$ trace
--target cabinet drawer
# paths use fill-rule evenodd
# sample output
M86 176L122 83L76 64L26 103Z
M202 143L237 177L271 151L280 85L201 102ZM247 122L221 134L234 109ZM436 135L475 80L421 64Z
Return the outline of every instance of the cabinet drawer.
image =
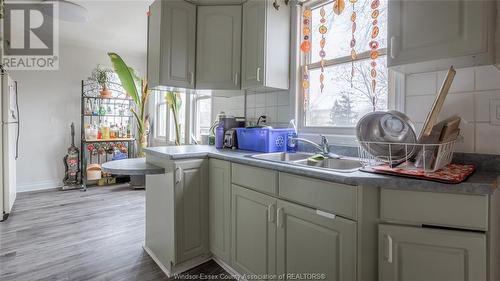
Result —
M324 181L303 177L285 173L279 173L279 195L280 197L304 204L342 216L347 218L356 219L357 215L357 187Z
M241 186L253 189L257 191L263 192L276 195L278 194L278 172L260 168L238 164L232 164L232 183Z
M381 217L383 220L408 222L413 223L473 229L486 230L488 223L488 199L486 195L474 195L412 191L385 189L381 189Z

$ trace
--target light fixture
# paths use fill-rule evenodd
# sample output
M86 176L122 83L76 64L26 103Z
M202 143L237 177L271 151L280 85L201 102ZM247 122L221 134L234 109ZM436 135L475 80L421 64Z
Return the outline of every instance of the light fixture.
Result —
M88 14L88 10L84 7L80 5L70 1L64 0L44 0L40 3L55 3L58 7L59 11L55 17L61 20L69 22L83 23L89 20Z

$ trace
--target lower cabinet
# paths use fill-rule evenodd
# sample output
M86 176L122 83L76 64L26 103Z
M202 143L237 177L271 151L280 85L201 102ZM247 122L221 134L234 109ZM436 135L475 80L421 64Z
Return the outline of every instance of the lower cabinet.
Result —
M175 205L176 248L177 263L183 262L206 253L208 253L208 202L207 197L208 189L206 184L208 180L207 171L207 161L203 159L197 160L180 161L175 163L175 171L174 175L175 187L175 196L176 200Z
M209 240L210 250L214 256L226 263L230 262L230 234L231 186L231 179L230 175L231 171L231 166L230 162L216 159L209 159L209 186L208 191L209 213Z
M479 281L487 281L487 264L486 235L482 233L452 230L391 225L380 224L379 229L379 280L388 281L464 281L468 280Z
M277 199L239 186L232 185L232 244L231 265L238 273L247 275L247 279L258 280L266 280L265 275L274 275L276 272L276 231L275 214ZM258 275L263 278L257 278L249 275Z
M241 274L257 275L261 279L273 279L275 274L285 274L279 279L288 280L304 279L351 281L356 280L356 222L345 219L326 213L274 198L233 184L232 191L232 267ZM308 276L302 274L314 274Z
M277 211L277 273L285 276L284 280L295 280L302 274L322 274L319 276L304 277L308 279L325 280L352 281L356 280L356 222L338 217L309 208L279 200Z

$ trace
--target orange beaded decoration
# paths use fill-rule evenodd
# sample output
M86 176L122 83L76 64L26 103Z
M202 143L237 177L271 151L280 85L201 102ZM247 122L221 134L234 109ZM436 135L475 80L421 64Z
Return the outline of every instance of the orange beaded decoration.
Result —
M321 7L320 12L321 19L320 20L319 32L321 35L320 46L320 50L319 55L321 59L320 63L321 67L320 82L320 91L323 92L324 86L324 67L325 63L324 58L325 60L326 53L324 49L326 42L325 35L328 31L328 29L325 24L326 24L325 14L326 14L324 7Z
M353 80L355 73L354 62L357 58L357 53L355 49L356 45L355 33L356 31L356 21L357 15L355 9L355 4L358 0L349 0L352 4L352 12L351 16L352 28L352 38L350 43L351 51L351 60L352 58L351 67L351 88L353 88Z
M370 57L372 61L371 64L371 68L370 75L372 79L371 83L372 93L372 98L375 99L376 93L376 87L377 81L376 83L377 72L376 67L377 65L376 60L379 55L379 50L378 52L379 44L377 38L379 34L378 19L379 13L380 13L378 9L380 4L380 0L372 0L371 5L372 13L371 11L372 22L373 28L372 26L371 39L373 39L369 42L369 46L371 50Z
M304 56L309 56L311 49L311 43L310 39L311 33L311 20L312 12L310 8L306 8L303 12L303 29L302 27L303 41L300 47L301 50L304 54ZM309 79L309 75L307 66L304 66L302 72L302 83L304 103L304 109L307 108L308 96L308 91L310 84Z

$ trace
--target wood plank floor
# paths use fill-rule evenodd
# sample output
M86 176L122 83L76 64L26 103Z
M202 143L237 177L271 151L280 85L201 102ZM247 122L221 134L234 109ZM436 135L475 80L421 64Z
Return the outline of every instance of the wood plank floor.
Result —
M76 191L50 191L23 193L19 194L12 213L7 221L0 223L0 280L5 281L11 280L22 281L47 280L169 280L142 248L144 242L145 202L145 192L141 190L132 190L125 186L89 188L87 192ZM210 261L188 272L190 274L225 274L225 271L214 262Z

